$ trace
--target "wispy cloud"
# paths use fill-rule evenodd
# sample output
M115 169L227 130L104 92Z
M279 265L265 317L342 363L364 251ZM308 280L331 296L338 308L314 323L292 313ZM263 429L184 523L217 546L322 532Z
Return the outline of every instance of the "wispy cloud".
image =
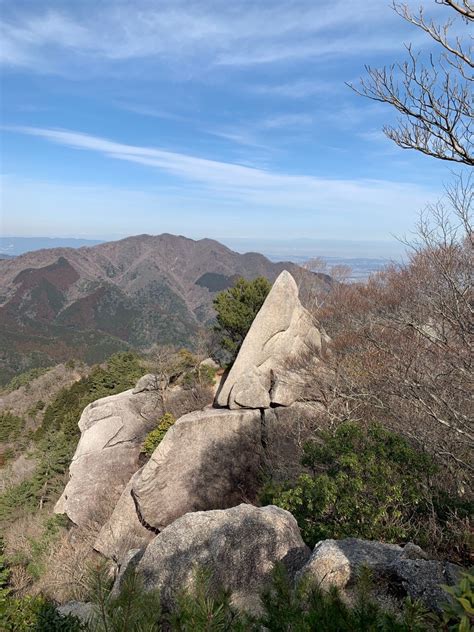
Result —
M237 144L275 152L275 140L273 132L285 132L285 134L311 125L313 121L313 116L305 113L296 113L294 114L277 114L263 119L259 119L243 123L239 126L223 128L207 128L205 131L213 135L230 141ZM271 144L267 141L270 133L273 137L273 143ZM285 135L286 141L289 138Z
M113 159L132 162L154 169L186 183L188 187L196 187L210 196L216 195L222 200L232 200L237 203L250 204L261 209L275 208L279 209L320 212L324 214L335 212L355 216L360 212L382 217L399 212L401 208L416 210L435 197L435 192L410 183L370 179L328 179L305 174L293 175L198 157L157 148L130 145L74 131L25 127L15 127L11 131L42 138L48 141L79 150L91 151Z
M262 141L258 139L257 134L252 129L248 129L242 126L243 127L227 128L222 129L216 128L207 128L203 131L212 135L229 141L236 144L261 149L270 150L270 147Z
M262 84L251 88L255 93L276 96L286 97L294 99L298 99L321 94L332 94L346 87L342 81L338 82L333 82L316 79L310 80L301 80L280 84Z
M212 2L192 2L181 0L164 0L152 3L147 0L136 0L132 3L112 0L95 3L93 13L87 4L59 0L50 4L36 3L4 9L0 34L3 40L1 59L4 64L27 67L33 70L56 72L69 63L79 64L87 71L93 58L95 68L128 60L155 59L175 63L185 60L198 66L244 66L340 55L391 50L400 46L400 37L393 30L391 13L381 0L322 0L316 3L305 0L249 4L243 1L217 5ZM346 33L350 24L351 34Z
M313 121L313 117L308 114L284 114L280 115L277 115L270 117L263 121L263 127L272 129L275 128L292 128L310 125Z

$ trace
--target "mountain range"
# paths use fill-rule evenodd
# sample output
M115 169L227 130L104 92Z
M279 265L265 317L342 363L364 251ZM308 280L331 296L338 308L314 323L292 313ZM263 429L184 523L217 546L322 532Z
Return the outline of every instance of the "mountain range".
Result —
M45 366L75 358L91 363L101 361L115 351L131 348L144 349L155 343L192 346L200 327L208 327L214 317L212 304L215 293L231 286L239 276L251 279L262 275L273 281L284 268L288 270L310 285L317 277L290 262L272 262L261 254L253 253L240 254L211 239L192 240L182 236L164 234L156 236L141 235L88 247L43 249L0 261L0 383L4 383L15 374L36 366ZM328 286L330 278L319 275L319 281Z

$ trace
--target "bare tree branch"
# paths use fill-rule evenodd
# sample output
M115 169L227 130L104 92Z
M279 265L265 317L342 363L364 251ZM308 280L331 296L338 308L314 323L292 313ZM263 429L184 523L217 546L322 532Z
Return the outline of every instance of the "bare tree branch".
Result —
M397 127L385 126L384 133L403 149L414 149L424 154L444 160L474 166L473 135L472 131L474 116L472 86L474 62L472 56L472 47L464 43L460 37L450 38L449 33L455 21L452 17L441 25L426 17L422 7L416 15L406 4L394 2L392 6L396 13L409 23L422 30L441 48L441 55L436 58L432 55L426 60L414 52L411 45L407 45L408 61L379 69L366 66L367 77L361 80L359 86L349 85L357 93L373 100L391 105L401 116ZM474 20L473 10L469 2L460 3L449 0L439 0L438 4L447 5L468 24Z

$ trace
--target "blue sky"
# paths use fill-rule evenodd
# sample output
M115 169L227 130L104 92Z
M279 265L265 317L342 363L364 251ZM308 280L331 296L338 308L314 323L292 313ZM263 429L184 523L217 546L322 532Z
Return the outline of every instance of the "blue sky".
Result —
M2 234L116 238L130 234L172 232L194 237L238 238L278 240L309 239L387 241L412 229L421 208L441 195L443 182L449 181L449 165L395 147L380 130L394 119L390 109L357 96L344 83L358 81L366 63L377 66L405 58L403 43L412 42L423 51L429 44L422 34L403 22L384 0L219 1L101 0L0 0L2 84Z

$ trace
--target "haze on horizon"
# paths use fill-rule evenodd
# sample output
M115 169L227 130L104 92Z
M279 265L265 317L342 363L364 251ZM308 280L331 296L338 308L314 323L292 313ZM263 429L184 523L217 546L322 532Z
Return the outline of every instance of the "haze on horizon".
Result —
M401 150L386 139L380 129L393 118L388 108L356 96L346 85L362 76L364 64L379 66L405 58L404 41L424 51L430 43L379 0L273 2L264 6L242 1L217 7L213 2L115 1L71 3L65 0L19 0L14 3L0 2L2 17L2 204L0 232L4 235L117 239L126 235L170 233L230 242L302 244L298 240L367 244L368 255L395 248L393 236L410 232L422 207L440 197L443 182L449 178L449 167L413 152Z

